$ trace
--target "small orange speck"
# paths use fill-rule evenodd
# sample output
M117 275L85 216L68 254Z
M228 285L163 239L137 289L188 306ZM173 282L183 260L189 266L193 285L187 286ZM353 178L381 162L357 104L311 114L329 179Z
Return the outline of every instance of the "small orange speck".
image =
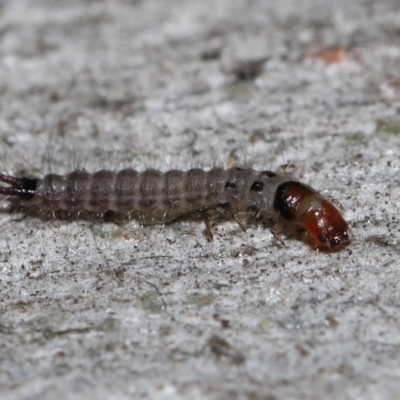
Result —
M340 46L335 46L333 47L328 47L320 50L312 54L313 57L321 59L327 63L337 63L342 61L349 57L349 52L344 48Z

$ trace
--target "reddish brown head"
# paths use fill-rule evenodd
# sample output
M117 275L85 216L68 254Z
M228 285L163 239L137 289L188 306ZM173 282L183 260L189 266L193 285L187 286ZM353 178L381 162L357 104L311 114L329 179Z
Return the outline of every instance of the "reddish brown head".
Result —
M312 245L316 248L329 251L335 251L339 250L350 243L348 226L337 208L312 188L299 182L289 181L279 186L276 193L274 201L274 208L285 220L292 221L305 230L306 237Z

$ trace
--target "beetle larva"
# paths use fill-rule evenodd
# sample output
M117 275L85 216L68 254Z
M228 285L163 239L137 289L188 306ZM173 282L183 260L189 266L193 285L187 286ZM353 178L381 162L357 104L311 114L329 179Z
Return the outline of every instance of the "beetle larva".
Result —
M0 174L0 181L10 186L0 187L0 195L11 196L13 208L29 210L34 208L48 212L63 210L73 213L84 211L95 213L102 213L112 211L136 218L145 224L166 223L183 216L195 213L207 213L214 210L226 217L234 217L242 228L239 215L246 214L257 219L267 218L273 220L280 220L303 232L306 240L315 248L331 251L339 250L350 243L348 225L336 207L314 189L300 182L291 180L287 175L275 173L271 171L257 171L251 168L235 168L226 169L214 168L208 171L196 168L187 171L171 170L166 172L150 169L140 172L130 169L124 169L118 172L103 170L92 173L82 170L75 170L65 175L49 174L40 179L23 177L21 178Z

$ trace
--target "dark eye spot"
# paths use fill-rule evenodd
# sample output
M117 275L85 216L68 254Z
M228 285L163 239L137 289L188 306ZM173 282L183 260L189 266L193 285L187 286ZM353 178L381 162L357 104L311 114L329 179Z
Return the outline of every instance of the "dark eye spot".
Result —
M241 171L244 169L240 167L236 167L235 170L237 171Z
M230 181L226 182L225 187L226 188L234 188L236 187L236 183L235 182L231 182Z
M259 181L255 181L252 185L251 187L251 191L255 191L259 192L263 190L264 186L264 183Z
M276 174L274 172L270 171L264 171L260 174L262 175L266 175L269 179L270 178L276 177Z

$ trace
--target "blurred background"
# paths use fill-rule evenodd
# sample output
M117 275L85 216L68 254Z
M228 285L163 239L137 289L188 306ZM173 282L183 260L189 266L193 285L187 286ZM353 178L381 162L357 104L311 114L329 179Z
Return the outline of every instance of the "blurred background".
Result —
M240 162L269 170L291 162L295 175L341 204L352 231L352 245L338 254L318 253L300 241L287 239L283 248L261 224L242 233L233 221L216 226L214 242L208 243L203 225L188 220L165 226L142 227L135 221L125 225L87 221L49 221L5 213L0 214L0 385L3 399L117 399L140 398L163 399L397 399L400 388L399 204L400 84L400 2L396 0L279 0L120 0L53 1L0 0L0 156L3 172L41 176L53 170L64 174L75 168L116 170L125 166L160 169L223 166L234 151Z

